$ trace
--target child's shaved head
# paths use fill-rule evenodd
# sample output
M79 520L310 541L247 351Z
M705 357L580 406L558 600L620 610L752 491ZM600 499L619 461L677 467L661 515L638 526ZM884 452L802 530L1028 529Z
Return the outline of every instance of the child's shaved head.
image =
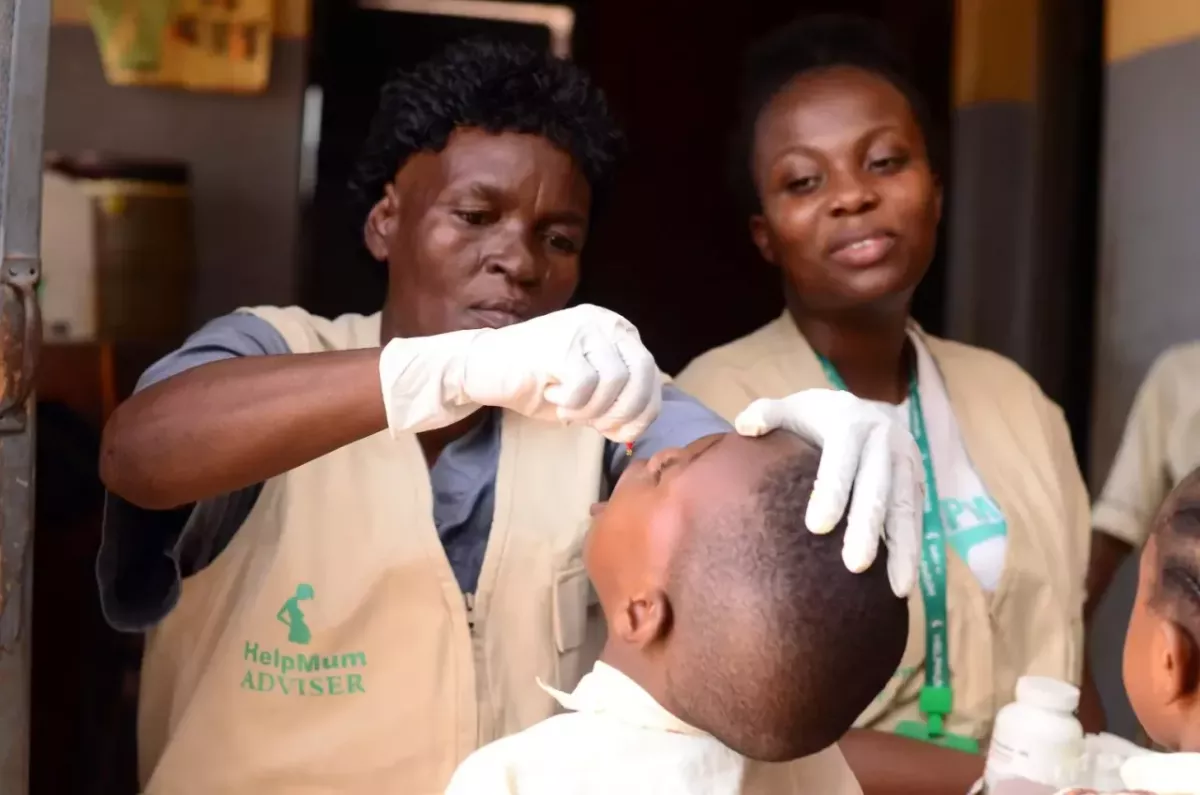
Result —
M606 513L596 520L588 563L611 626L607 655L633 652L650 666L648 677L658 677L659 692L653 694L683 720L710 733L744 756L765 761L785 761L815 753L840 739L894 673L905 648L908 626L907 603L895 597L888 582L884 550L868 572L856 575L845 569L841 555L844 525L824 537L810 533L803 524L819 461L818 448L790 433L778 432L756 440L731 434L699 441L665 464L655 460L620 484Z

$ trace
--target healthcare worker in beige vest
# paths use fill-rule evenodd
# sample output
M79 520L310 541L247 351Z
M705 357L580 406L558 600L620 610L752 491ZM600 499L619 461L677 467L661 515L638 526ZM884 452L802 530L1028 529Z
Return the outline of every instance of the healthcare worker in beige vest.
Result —
M920 598L913 598L908 652L891 683L861 719L841 745L865 792L962 795L982 773L983 758L938 746L969 749L987 742L995 713L1013 699L1017 677L1034 673L1079 683L1083 659L1082 611L1088 546L1088 501L1062 413L1017 365L993 353L925 335L909 317L911 299L933 256L943 197L930 156L928 113L880 31L852 18L825 18L792 25L761 44L749 60L744 97L743 157L750 230L760 252L783 276L787 308L780 317L752 334L700 356L676 379L679 386L729 418L752 399L778 397L808 388L833 386L875 402L908 426L925 454L930 511L925 516Z
M440 794L457 764L479 746L551 716L555 702L536 682L569 691L592 663L603 630L582 564L581 546L592 503L604 497L628 462L624 442L637 458L728 430L728 423L666 384L630 323L591 305L563 310L575 289L593 198L607 184L620 138L599 93L576 67L521 47L476 42L456 47L388 83L356 177L368 250L388 268L389 285L381 313L325 320L297 308L251 308L214 321L151 370L106 427L100 470L110 494L98 571L105 614L120 629L148 632L141 682L139 750L143 790L154 795L297 793ZM754 406L743 425L756 432L787 427L825 446L807 525L820 532L832 529L854 487L843 560L854 571L867 569L886 526L892 586L903 595L914 582L920 496L919 455L901 424L851 395L817 391ZM835 748L812 775L813 791L851 776Z

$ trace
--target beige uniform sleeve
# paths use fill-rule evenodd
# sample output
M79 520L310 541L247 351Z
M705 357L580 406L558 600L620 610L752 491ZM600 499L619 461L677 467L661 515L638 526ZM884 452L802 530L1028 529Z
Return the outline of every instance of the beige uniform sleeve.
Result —
M1153 518L1171 485L1167 466L1166 433L1170 421L1164 371L1170 362L1164 357L1158 360L1139 389L1128 417L1119 448L1102 491L1092 510L1092 524L1094 528L1139 548L1147 537Z

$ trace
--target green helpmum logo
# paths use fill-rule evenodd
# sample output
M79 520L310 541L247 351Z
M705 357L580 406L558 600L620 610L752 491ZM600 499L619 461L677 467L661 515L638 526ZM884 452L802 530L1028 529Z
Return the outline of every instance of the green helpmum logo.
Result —
M311 642L311 632L305 622L304 614L299 603L303 600L311 600L315 597L312 585L302 583L297 586L295 595L287 600L277 615L277 619L289 627L288 641L293 644L306 645Z
M315 697L351 695L366 692L364 680L367 661L365 653L361 651L327 654L299 652L265 643L246 640L242 655L247 667L241 683L242 689L263 693L273 693L285 696L300 696ZM309 646L313 638L302 603L315 601L316 596L313 586L307 583L300 583L278 611L275 619L287 628L286 642L292 646Z

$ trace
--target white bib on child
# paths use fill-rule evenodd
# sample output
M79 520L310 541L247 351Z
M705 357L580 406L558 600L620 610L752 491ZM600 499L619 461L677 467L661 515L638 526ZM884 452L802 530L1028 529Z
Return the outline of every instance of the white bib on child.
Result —
M689 726L659 705L647 692L622 673L599 662L570 695L545 688L570 713L558 715L517 734L502 739L475 752L458 768L445 795L712 795L861 795L861 790L837 746L795 762L779 764L756 763L727 748L711 735Z

